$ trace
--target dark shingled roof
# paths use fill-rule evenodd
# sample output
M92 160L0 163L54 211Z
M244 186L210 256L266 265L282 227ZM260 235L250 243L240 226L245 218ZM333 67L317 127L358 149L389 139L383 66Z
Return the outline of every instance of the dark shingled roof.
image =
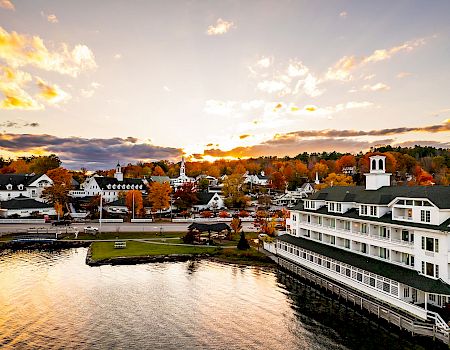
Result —
M231 230L230 226L225 223L215 223L211 224L199 223L193 223L188 226L189 231L190 230L197 230L201 232L206 232L210 231L219 232L226 230L230 231Z
M326 188L311 195L308 199L315 200L321 200L341 202L352 202L372 204L382 205L386 205L397 197L416 198L427 198L438 207L441 209L450 209L450 186L434 185L436 186L385 186L375 190L366 190L364 186L336 186Z
M52 205L37 201L33 199L20 195L20 196L7 201L4 201L0 202L0 207L3 209L7 209L11 210L18 209L33 209L52 208Z
M18 185L22 184L24 186L23 190L25 190L25 187L36 180L37 179L43 175L41 174L37 175L19 174L0 174L0 190L7 190L6 187L9 183L13 185L12 190L18 190Z
M196 195L198 199L198 203L197 201L196 205L207 205L214 196L217 193L201 192L197 192Z
M330 258L361 269L399 282L425 292L446 295L450 295L450 285L439 279L438 280L426 277L411 269L406 268L376 259L358 254L311 240L286 234L278 237L277 240L283 241L316 253L326 256Z
M375 217L365 216L360 216L355 208L353 208L344 213L329 212L327 207L325 206L315 210L304 209L301 204L293 208L294 210L298 210L309 213L314 214L314 213L328 215L336 217L376 222L382 224L393 224L405 227L414 227L435 230L450 232L450 218L445 221L439 225L435 225L416 222L408 221L401 221L392 219L392 214L389 212L379 218Z
M95 177L95 179L97 183L102 190L108 190L107 185L110 184L111 186L114 185L124 185L122 184L129 185L142 185L142 189L139 190L146 190L146 186L142 179L128 178L124 178L123 181L119 182L116 178L112 177Z

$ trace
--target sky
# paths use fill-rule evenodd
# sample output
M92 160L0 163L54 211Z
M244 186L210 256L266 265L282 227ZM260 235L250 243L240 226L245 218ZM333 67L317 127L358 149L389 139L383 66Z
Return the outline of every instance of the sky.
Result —
M367 151L371 147L385 144L411 146L417 144L450 148L450 1L344 1L263 1L159 1L137 0L56 1L0 0L0 149L3 157L57 153L68 168L111 168L119 159L122 163L166 159L176 161L184 154L194 160L212 160L223 157L232 159L266 155L291 156L304 152L338 151L343 152Z

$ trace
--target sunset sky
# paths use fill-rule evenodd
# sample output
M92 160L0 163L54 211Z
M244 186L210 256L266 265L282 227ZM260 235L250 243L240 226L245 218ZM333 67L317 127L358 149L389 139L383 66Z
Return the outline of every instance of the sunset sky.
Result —
M68 167L104 168L113 166L119 160L124 163L140 160L178 159L183 152L195 159L211 160L217 157L242 157L266 155L292 156L305 151L367 151L371 146L386 144L410 146L416 144L450 147L450 1L251 1L131 1L56 1L0 0L0 147L2 157L35 154L57 153Z

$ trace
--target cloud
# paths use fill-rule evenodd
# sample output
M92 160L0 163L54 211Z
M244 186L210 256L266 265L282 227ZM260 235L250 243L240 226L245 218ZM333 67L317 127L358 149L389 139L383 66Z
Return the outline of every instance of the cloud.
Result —
M0 8L4 8L5 9L14 11L15 9L15 7L13 3L9 0L0 0Z
M227 21L220 18L216 21L216 25L210 25L208 28L206 33L209 35L222 35L228 32L231 28L235 27L234 23L231 21Z
M240 135L239 138L242 139L240 140L245 139L251 136L252 135L246 134L242 134L244 135Z
M49 49L41 38L37 36L29 36L12 32L8 32L0 26L0 58L8 65L14 68L22 67L27 65L48 71L56 72L74 77L78 76L82 71L95 69L97 66L94 55L87 46L79 44L70 49L68 45L63 42L57 49Z
M118 60L122 58L122 55L119 53L114 54L114 59Z
M446 120L443 124L411 128L395 128L366 131L356 130L317 130L307 131L305 130L282 134L277 134L272 138L255 145L242 147L235 147L230 150L212 149L204 150L204 156L221 157L232 157L237 158L254 157L274 155L275 156L295 155L302 152L336 151L341 152L358 152L382 144L396 144L395 140L391 138L378 139L373 141L358 139L361 136L384 137L415 132L426 132L431 133L446 132L450 132L450 120ZM426 141L408 141L397 144L406 147L410 147L416 144L429 145L446 148L450 147L450 142Z
M90 98L95 94L95 90L93 89L81 89L80 92L82 96L86 98Z
M380 82L381 83L379 83L372 85L365 85L363 86L363 90L368 91L386 91L390 89L390 87L389 86L385 84Z
M51 23L55 24L59 22L58 17L57 19L56 15L52 14L50 14L47 16L47 20L50 24Z
M176 159L183 153L181 149L169 147L162 147L146 143L139 143L137 139L133 137L123 138L114 138L106 139L94 138L90 139L77 137L71 137L63 138L51 135L41 134L20 134L4 133L0 135L0 147L7 151L17 154L42 152L45 153L55 153L61 158L65 165L74 168L79 168L83 166L89 168L109 168L115 164L119 158L122 162L134 162L137 160L147 160Z
M354 56L345 56L338 60L333 66L329 68L325 76L326 80L334 80L347 81L352 79L351 72L355 69L367 64L381 61L389 59L399 52L409 52L425 44L426 42L424 38L419 38L419 39L408 41L400 45L387 49L378 49L368 56L358 58Z
M5 96L0 102L0 109L13 110L13 109L30 110L39 110L45 107L37 101L23 89L33 80L30 74L19 70L15 70L9 67L4 67L0 66L0 92Z
M263 57L257 61L256 64L258 67L263 68L267 68L271 66L272 64L272 59L269 57Z
M287 71L288 76L291 77L298 77L305 76L309 71L308 67L307 67L300 61L291 61L288 66Z
M40 90L37 96L49 104L53 105L61 103L66 102L72 97L60 88L57 84L52 85L48 83L42 79L36 76L37 85Z
M338 15L342 18L346 18L348 14L347 13L346 11L343 11Z
M287 86L284 82L280 81L272 80L265 80L257 84L257 88L262 91L269 93L280 92L286 89L288 87Z
M373 74L369 74L371 75L364 76L363 79L364 80L370 80L372 79L377 75Z
M317 78L310 74L309 73L305 80L303 80L303 90L305 94L311 97L315 97L319 96L323 94L324 90L319 89L318 86L319 81Z
M29 122L21 123L14 121L9 121L8 119L8 121L1 123L0 122L0 127L7 128L13 128L32 127L38 127L40 123L36 122Z

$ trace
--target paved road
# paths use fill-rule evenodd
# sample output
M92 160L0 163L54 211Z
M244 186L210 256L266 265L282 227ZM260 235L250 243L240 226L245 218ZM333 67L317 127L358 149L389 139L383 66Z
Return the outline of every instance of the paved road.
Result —
M101 232L186 232L190 223L168 223L146 223L145 224L139 223L102 223L101 228ZM51 226L51 224L0 224L0 233L13 233L26 230L30 228L56 228ZM99 223L75 223L70 226L81 231L87 226L100 227ZM247 232L255 230L253 223L243 223L243 230ZM64 231L65 227L58 226L57 229Z

